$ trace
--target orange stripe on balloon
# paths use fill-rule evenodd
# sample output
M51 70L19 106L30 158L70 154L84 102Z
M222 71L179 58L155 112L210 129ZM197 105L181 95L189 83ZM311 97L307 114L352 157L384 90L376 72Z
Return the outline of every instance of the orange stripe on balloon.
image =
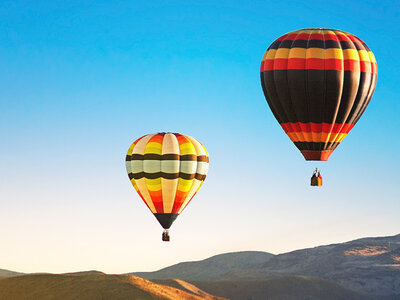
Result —
M165 134L161 133L157 133L159 134L156 134L151 138L150 139L148 142L148 143L153 142L159 143L161 144L163 143L163 139Z
M185 144L186 143L190 143L190 141L184 136L180 134L175 134L177 138L179 145Z
M155 206L157 213L163 213L163 203L162 194L162 190L154 191L148 190L149 193L152 200L154 206Z

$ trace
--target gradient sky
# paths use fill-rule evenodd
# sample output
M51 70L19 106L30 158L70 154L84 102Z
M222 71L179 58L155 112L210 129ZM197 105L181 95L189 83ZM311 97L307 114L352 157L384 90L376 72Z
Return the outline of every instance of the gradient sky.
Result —
M244 250L259 250L277 253L370 236L399 234L400 222L399 90L400 7L397 1L171 1L102 1L58 1L2 1L0 5L0 164L0 268L24 272L65 272L95 269L110 273L153 270L183 261L203 259L219 253ZM336 28L355 34L365 41L377 58L379 73L376 91L368 108L359 122L327 162L306 162L273 117L263 95L259 78L260 61L266 49L273 40L287 32L308 27ZM210 168L208 176L200 191L171 228L171 243L161 242L162 228L133 189L126 174L124 160L129 145L140 136L161 131L170 131L191 135L203 143L210 154ZM324 188L310 188L309 180L315 166L322 168Z

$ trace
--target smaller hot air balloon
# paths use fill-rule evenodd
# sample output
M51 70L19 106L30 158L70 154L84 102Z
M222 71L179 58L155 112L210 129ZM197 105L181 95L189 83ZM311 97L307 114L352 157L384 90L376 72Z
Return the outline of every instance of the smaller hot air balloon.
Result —
M208 171L209 158L205 147L198 141L192 137L176 133L163 133L150 134L143 136L135 141L130 147L126 156L126 167L129 178L134 188L164 229L162 237L162 241L170 241L168 230L177 217L185 208L197 192L204 181Z

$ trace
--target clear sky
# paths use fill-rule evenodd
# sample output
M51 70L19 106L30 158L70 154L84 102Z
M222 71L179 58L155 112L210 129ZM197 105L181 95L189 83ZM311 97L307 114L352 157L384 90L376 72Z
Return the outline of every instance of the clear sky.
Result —
M394 235L400 232L400 147L399 90L400 8L397 1L351 1L26 1L1 1L0 12L0 268L24 272L65 272L95 269L111 273L153 270L182 261L203 259L219 253L244 250L259 250L277 253L368 236ZM260 61L266 49L274 39L290 31L310 27L337 28L354 34L363 39L375 54L379 71L377 88L370 104L360 121L326 163L306 162L275 120L264 98L259 79ZM161 242L161 227L131 186L125 170L124 159L129 145L140 136L161 131L170 131L191 135L203 143L210 154L210 168L208 176L200 191L171 228L171 243ZM322 168L324 188L310 188L309 179L315 166Z

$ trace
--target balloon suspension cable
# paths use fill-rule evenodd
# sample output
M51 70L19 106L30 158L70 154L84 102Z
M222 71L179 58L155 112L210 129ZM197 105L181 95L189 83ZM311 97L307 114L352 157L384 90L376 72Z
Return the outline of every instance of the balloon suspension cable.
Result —
M162 236L162 241L170 241L170 238L168 229L164 229Z

